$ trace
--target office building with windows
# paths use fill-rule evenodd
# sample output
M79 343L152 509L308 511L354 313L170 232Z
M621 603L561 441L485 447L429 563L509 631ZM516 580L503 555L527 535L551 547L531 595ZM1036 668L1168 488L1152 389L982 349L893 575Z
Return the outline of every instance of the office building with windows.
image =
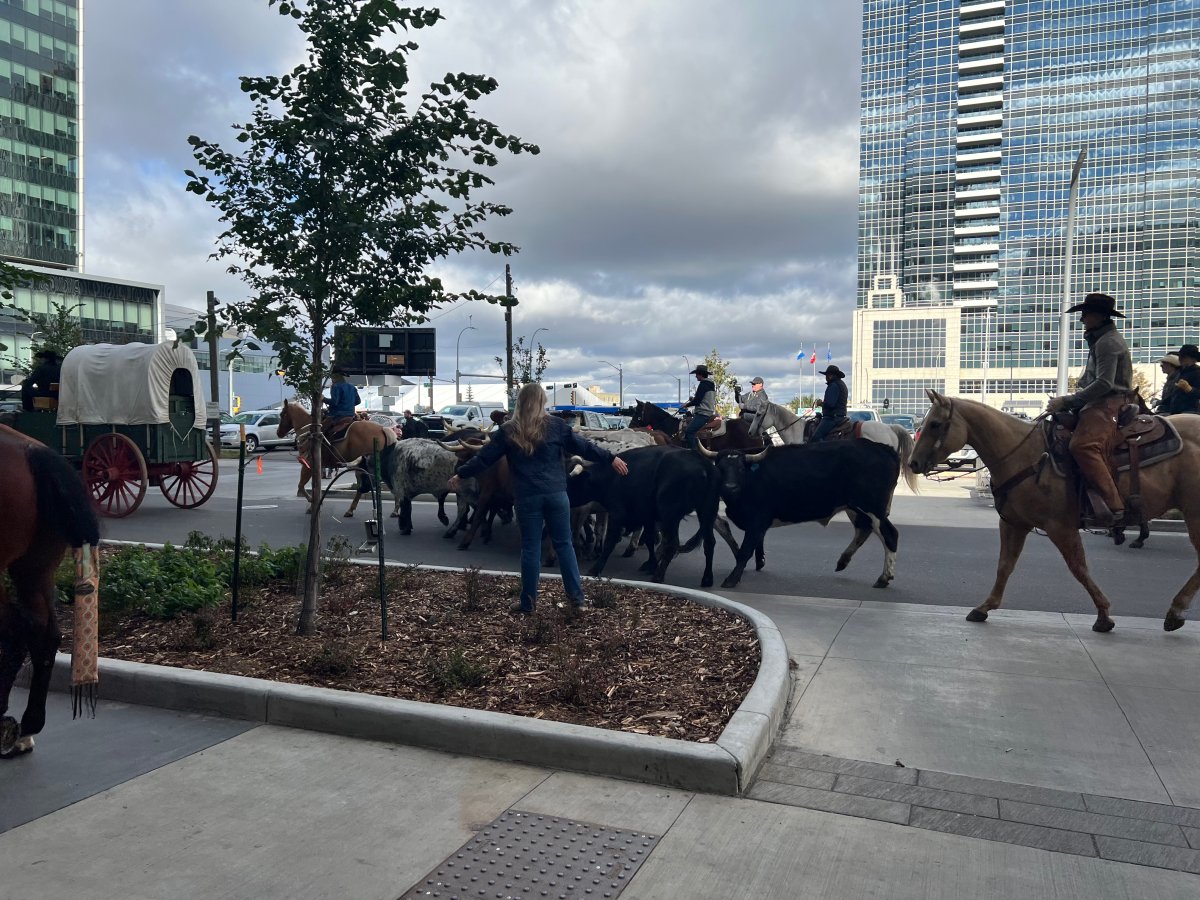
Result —
M1200 0L864 0L858 277L853 343L852 400L909 412L925 410L925 388L977 398L996 406L1037 412L1056 388L1060 312L1067 293L1075 301L1091 290L1112 294L1127 317L1120 325L1148 394L1162 387L1158 359L1185 343L1200 343ZM1069 282L1066 286L1068 198L1073 167L1083 150ZM1087 356L1082 331L1073 320L1068 351L1071 374L1078 374Z

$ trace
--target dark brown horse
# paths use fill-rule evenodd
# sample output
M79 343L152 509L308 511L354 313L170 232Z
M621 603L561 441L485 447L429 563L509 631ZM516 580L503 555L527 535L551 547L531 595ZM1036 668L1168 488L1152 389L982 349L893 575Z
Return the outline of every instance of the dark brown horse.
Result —
M85 486L74 468L60 454L4 426L0 426L0 507L4 512L4 539L0 543L0 572L7 572L14 590L11 596L0 583L0 758L7 758L33 749L33 736L42 730L52 668L61 638L55 615L55 573L68 547L95 546L99 541L99 525ZM31 659L32 674L27 705L19 725L7 712L11 688L26 657ZM95 646L89 648L94 659Z
M673 444L683 446L685 421L649 401L635 401L635 409L629 428L649 428L666 435ZM700 439L710 450L760 450L764 447L762 440L749 434L750 423L739 418L727 418L725 422L725 432L715 436L706 431L700 431Z

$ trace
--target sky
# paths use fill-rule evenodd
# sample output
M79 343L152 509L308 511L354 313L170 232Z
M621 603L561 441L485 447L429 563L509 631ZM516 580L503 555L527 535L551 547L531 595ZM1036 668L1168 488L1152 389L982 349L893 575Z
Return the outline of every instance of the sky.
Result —
M795 359L801 347L848 370L855 282L861 6L857 3L766 0L743 4L697 0L455 0L440 7L447 20L411 35L421 47L412 56L415 89L453 70L493 75L500 89L477 105L477 112L542 149L539 156L502 157L492 198L513 207L513 215L490 221L486 233L521 246L511 262L519 305L514 310L514 337L536 335L550 358L544 381L594 383L615 392L622 367L625 398L671 400L695 383L686 371L716 348L743 384L761 375L772 398L782 402L813 389L813 366ZM200 308L209 289L225 302L247 296L247 288L210 258L221 227L215 210L185 189L184 170L195 165L186 139L193 134L231 146L233 124L250 118L238 75L282 74L303 59L302 34L261 0L99 0L86 4L84 30L85 270L165 286L168 303ZM456 366L466 373L502 374L492 358L504 352L503 312L485 303L460 303L431 314L438 333L439 377L453 379ZM450 289L503 292L504 257L475 255L442 262L436 270Z

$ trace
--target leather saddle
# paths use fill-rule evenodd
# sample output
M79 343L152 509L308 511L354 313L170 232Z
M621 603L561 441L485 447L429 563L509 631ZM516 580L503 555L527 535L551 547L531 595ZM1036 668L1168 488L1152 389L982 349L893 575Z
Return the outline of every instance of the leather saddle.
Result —
M337 420L334 424L324 431L324 435L327 442L332 444L344 439L351 425L352 425L358 420L352 416L346 418Z
M862 433L862 422L848 418L826 435L825 440L860 438ZM804 428L804 439L805 443L811 442L819 423L819 419L814 418L806 421Z
M698 433L698 437L706 439L723 436L727 430L727 420L723 417L719 415L715 415L702 427Z

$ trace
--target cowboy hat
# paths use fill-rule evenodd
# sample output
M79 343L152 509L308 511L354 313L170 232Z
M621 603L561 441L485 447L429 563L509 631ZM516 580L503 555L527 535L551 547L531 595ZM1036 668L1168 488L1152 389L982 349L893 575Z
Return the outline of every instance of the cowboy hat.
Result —
M1116 301L1111 296L1100 293L1088 293L1082 303L1076 304L1068 309L1067 313L1082 312L1095 312L1108 317L1114 317L1125 318L1124 314L1116 311L1115 306Z
M1179 356L1175 353L1168 353L1158 361L1178 368L1180 367L1180 361Z
M1179 350L1177 354L1180 358L1187 356L1193 360L1200 361L1200 351L1195 344L1184 344Z
M698 375L703 378L707 378L710 374L706 365L701 364L696 366L696 367L688 373L691 374Z
M820 370L820 374L825 375L832 375L838 378L845 378L845 374L834 364L830 364L826 370Z
M43 348L33 355L35 359L51 359L60 361L63 357L55 350L50 348Z

